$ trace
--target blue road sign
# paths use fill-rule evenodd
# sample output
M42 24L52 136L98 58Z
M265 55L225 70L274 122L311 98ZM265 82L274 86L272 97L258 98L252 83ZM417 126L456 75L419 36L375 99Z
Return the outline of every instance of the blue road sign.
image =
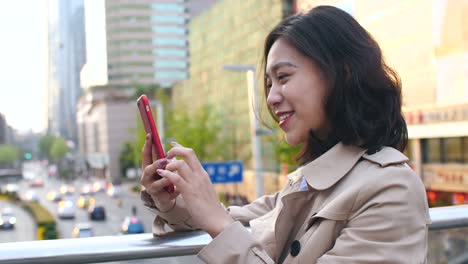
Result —
M229 183L242 182L243 176L243 165L241 161L230 161L226 162L208 162L202 163L203 168L207 171L211 179L211 183Z

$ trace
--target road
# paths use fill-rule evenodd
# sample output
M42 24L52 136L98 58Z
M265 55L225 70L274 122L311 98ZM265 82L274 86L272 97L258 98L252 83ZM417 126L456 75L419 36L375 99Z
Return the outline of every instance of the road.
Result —
M152 222L154 218L154 214L143 206L138 194L131 191L130 189L133 184L123 184L121 194L122 206L117 206L116 199L109 196L104 192L93 194L97 205L103 205L106 211L106 221L90 221L87 210L76 207L76 215L74 219L59 219L57 213L57 203L47 200L46 196L49 191L59 191L60 187L64 183L54 179L46 179L43 187L33 188L29 187L28 182L24 181L19 184L20 188L20 195L28 190L36 193L40 203L52 213L57 222L57 228L60 238L67 239L72 237L72 231L75 224L85 222L91 224L95 236L107 236L119 235L120 227L124 218L132 215L132 207L137 207L137 215L142 221L146 232L151 232ZM19 208L15 208L18 216L18 222L24 222L24 225L17 225L21 228L12 232L0 232L0 242L28 241L36 239L36 230L34 221L28 214ZM139 260L116 262L111 262L115 264L128 263L154 263L158 264L167 263L171 264L188 263L202 263L194 256L184 256L184 257L144 260ZM78 180L70 184L75 187L75 193L64 197L76 203L80 195L80 191L82 186L89 183L82 180ZM43 172L36 171L35 174L45 178ZM6 237L2 234L8 234Z
M17 224L15 229L9 230L0 230L0 243L16 241L16 242L25 241L35 240L37 236L35 222L28 212L25 211L21 208L13 204L6 201L0 200L0 208L10 207L12 208L17 219Z

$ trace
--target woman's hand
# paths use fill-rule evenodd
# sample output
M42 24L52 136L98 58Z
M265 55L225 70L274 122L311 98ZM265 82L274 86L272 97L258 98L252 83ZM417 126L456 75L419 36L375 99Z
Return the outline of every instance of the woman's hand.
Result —
M142 169L143 173L140 182L145 189L148 194L150 194L156 207L162 212L169 211L175 204L175 199L179 194L179 192L168 193L163 187L170 185L170 181L164 178L159 177L156 172L157 169L163 169L168 163L168 159L162 159L152 162L152 148L153 150L150 134L147 134L145 142L142 153Z
M165 169L157 169L157 173L171 182L182 195L184 199L187 209L190 213L195 224L208 233L213 238L223 231L224 228L234 222L234 221L227 213L221 204L210 180L208 173L204 170L195 153L192 149L186 148L177 143L173 142L173 148L167 154L167 159L178 157L183 158L178 160L172 160L167 164Z

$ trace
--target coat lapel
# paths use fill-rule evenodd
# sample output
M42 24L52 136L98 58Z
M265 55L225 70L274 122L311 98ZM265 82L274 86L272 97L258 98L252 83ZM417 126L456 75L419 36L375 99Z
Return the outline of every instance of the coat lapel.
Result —
M348 173L365 153L366 149L350 145L345 145L340 142L328 151L313 161L306 165L302 170L302 172L309 186L317 190L324 190L329 188L332 186Z

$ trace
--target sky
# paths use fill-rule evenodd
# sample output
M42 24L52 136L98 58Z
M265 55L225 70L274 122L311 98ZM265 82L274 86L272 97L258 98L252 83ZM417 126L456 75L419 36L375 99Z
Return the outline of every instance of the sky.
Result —
M0 32L1 36L0 47L0 111L6 118L7 123L20 132L32 131L39 132L45 128L45 119L46 47L47 30L46 25L46 1L30 0L18 0L10 1L0 1Z

